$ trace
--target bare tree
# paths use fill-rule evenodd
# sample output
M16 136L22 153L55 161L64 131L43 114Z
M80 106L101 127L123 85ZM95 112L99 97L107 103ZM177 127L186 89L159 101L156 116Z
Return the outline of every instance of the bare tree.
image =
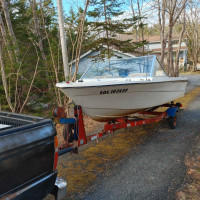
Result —
M19 76L26 80L28 80L21 74L20 73L20 66L19 68L16 75L16 84L15 97L13 102L10 95L9 96L8 85L8 78L13 74L10 74L6 75L5 71L5 67L3 61L2 52L1 48L3 47L0 47L0 62L1 74L3 85L4 90L6 98L7 101L10 108L12 112L17 112L22 113L29 99L31 90L32 90L34 81L35 80L38 66L39 60L40 59L39 56L38 57L35 68L34 74L33 74L31 82L27 81L30 85L27 93L25 99L21 105L21 97L19 96L20 92L16 93L17 90L19 90L18 86L18 82ZM36 48L36 51L37 55L38 55L37 50ZM27 85L28 87L28 84Z
M12 24L11 22L10 15L8 7L9 3L4 0L1 0L2 7L4 14L5 19L7 26L8 33L11 39L12 43L12 44L14 48L15 55L11 54L10 48L9 44L10 45L7 40L8 36L6 34L6 29L5 29L3 21L1 15L0 17L1 25L1 29L2 35L4 39L4 42L8 51L8 54L10 58L12 64L13 57L14 57L18 66L20 65L19 56L19 48L15 34L13 30ZM19 91L16 86L15 96L20 96L20 94L18 94ZM18 76L17 79L18 81ZM16 106L16 101L15 104Z
M0 61L1 73L2 79L4 90L6 97L6 99L10 108L12 112L15 112L15 110L11 102L11 98L10 98L8 90L8 86L5 72L5 67L3 61L2 55L2 51L1 48L2 48L0 45Z
M6 21L9 34L11 38L13 44L15 48L15 50L17 61L18 61L19 52L19 48L18 46L16 37L12 27L12 25L9 12L7 4L5 0L1 0L3 10Z
M157 0L158 16L161 34L160 33L161 39L161 62L163 65L164 61L164 55L166 44L166 39L167 41L168 46L167 61L167 71L169 75L173 76L175 75L174 70L173 55L172 38L173 28L176 23L182 12L185 7L187 0L162 0L162 2L159 0ZM168 19L167 30L165 34L165 24L167 17ZM162 16L161 14L162 12Z
M1 0L2 6L4 13L4 17L7 26L4 25L4 22L1 15L0 16L0 29L3 41L2 43L1 41L0 52L0 58L1 76L6 99L9 106L12 112L23 112L24 109L29 99L31 91L33 87L33 84L35 80L39 62L40 59L36 48L36 53L38 58L36 63L34 73L32 77L31 75L31 81L27 79L27 78L23 76L23 71L22 66L27 53L29 48L27 48L27 51L21 59L19 61L19 48L18 46L16 37L14 32L13 29L7 4L4 0ZM5 65L6 62L7 64L6 58L7 52L9 56L12 63L16 65L16 67L14 68L10 67L10 63L9 65ZM13 77L11 81L15 83L13 92L10 92L10 77ZM12 44L14 48L15 53L12 53L11 48L10 50L9 36L11 39ZM21 80L25 81L26 79L27 83L27 84L23 86L23 87L19 84ZM27 94L24 89L26 88L28 87ZM12 57L16 57L16 60L13 60L12 59ZM2 48L3 46L7 48Z
M38 54L37 48L35 47L36 52L37 56L37 61L35 67L34 73L30 84L29 87L26 97L21 107L19 112L22 113L25 107L28 102L30 95L33 85L35 79L37 74L38 66L40 58Z
M67 81L69 81L69 70L68 55L66 42L66 38L64 28L64 20L63 15L62 0L57 0L58 14L59 27L60 33L61 48L62 50L63 65L65 77L66 82Z
M181 45L183 37L183 35L185 31L185 7L182 14L183 15L182 20L182 28L179 38L178 47L176 53L175 69L175 75L176 77L179 76L179 60Z
M52 48L49 36L47 29L45 25L45 19L42 7L43 5L42 6L42 1L40 0L41 16L42 20L42 24L44 28L45 35L48 42L50 54L51 60L55 75L55 81L52 80L52 82L54 89L56 97L56 101L58 106L62 106L63 105L61 97L61 94L59 90L55 87L55 83L58 83L59 82L58 71L58 66L56 64Z
M142 41L144 41L144 34L143 25L141 11L141 4L140 6L141 1L137 0L137 5L139 20L138 19L139 27L139 28L141 32ZM142 49L143 55L144 53L144 47L143 45ZM143 1L142 2L143 4Z
M165 0L162 1L162 3L160 3L160 0L157 0L158 12L158 17L160 29L160 33L161 45L161 56L160 61L162 66L164 66L164 58L166 45L165 32L165 23L166 9L166 5Z
M40 29L38 21L39 21L38 19L38 15L36 14L37 6L36 1L34 0L29 0L31 8L32 8L33 17L34 25L34 30L36 31L34 31L38 39L38 44L42 57L42 59L46 62L47 59L45 54L44 51L42 35Z
M188 8L186 14L186 32L187 38L188 54L189 60L192 61L193 65L193 71L196 71L196 66L198 62L198 58L200 54L200 15L199 17L200 9L200 2L197 0L190 0L188 4Z
M130 2L128 1L128 6L129 4L130 3L131 11L132 11L132 15L133 19L136 17L136 13L134 8L134 4L133 0L130 0ZM138 40L138 32L136 27L135 29L135 36L137 42Z
M72 81L75 81L76 79L77 74L78 70L79 62L80 62L81 50L83 41L84 33L84 28L86 13L88 8L89 2L89 0L87 0L85 6L84 12L80 15L80 26L78 30L77 39L76 55L75 58L75 70L74 74L72 78Z
M135 27L134 32L135 30L136 37L136 41L143 41L145 40L144 23L144 19L149 12L150 12L149 8L148 8L151 1L152 0L128 0L128 4L131 8L131 10L133 18L138 18L137 22L137 26L139 27ZM143 55L145 52L145 50L143 45L142 49Z
M7 49L9 57L11 64L13 62L12 55L12 53L10 49L9 42L7 38L7 36L5 26L0 12L0 29L3 40L4 43Z

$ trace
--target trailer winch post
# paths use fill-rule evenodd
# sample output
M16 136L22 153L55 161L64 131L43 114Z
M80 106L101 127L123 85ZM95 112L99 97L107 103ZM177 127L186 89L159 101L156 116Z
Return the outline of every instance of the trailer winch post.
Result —
M77 113L77 118L78 126L77 130L78 128L78 146L80 146L86 144L87 144L87 140L86 135L84 124L82 110L81 106L77 106L76 109L75 113Z

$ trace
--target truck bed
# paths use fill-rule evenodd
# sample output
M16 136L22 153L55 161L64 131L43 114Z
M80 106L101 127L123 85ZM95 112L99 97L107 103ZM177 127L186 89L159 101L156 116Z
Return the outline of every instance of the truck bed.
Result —
M13 126L12 127L12 128L26 125L31 124L37 123L38 122L43 120L45 119L40 117L36 117L20 114L12 113L8 112L0 111L0 124L9 125Z

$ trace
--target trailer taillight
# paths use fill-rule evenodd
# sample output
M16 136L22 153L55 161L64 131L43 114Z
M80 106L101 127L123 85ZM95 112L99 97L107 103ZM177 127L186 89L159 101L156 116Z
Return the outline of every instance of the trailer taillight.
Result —
M54 138L54 146L55 150L54 159L54 165L53 170L56 170L57 166L58 158L58 140L56 135Z
M175 106L179 108L182 108L183 107L181 103L176 103Z

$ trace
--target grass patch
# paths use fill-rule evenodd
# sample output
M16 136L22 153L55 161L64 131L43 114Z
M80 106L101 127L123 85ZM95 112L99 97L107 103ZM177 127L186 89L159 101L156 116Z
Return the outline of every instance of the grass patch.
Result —
M116 132L114 136L108 137L104 140L97 144L95 143L87 146L89 147L80 152L77 156L73 154L73 160L65 160L63 156L58 165L59 176L67 180L68 186L67 197L71 199L76 199L78 195L86 191L92 183L96 180L97 176L113 167L114 163L124 156L128 154L133 147L139 144L143 141L149 130L150 129L146 130L142 127L135 127L134 129L132 128L122 129ZM152 128L155 126L153 124Z
M175 101L182 103L183 107L186 107L184 108L188 107L189 103L193 100L198 96L200 95L200 87L197 87L183 97L178 99L178 100Z
M183 106L183 108L187 108L189 106L190 102L192 102L196 97L200 95L200 87L197 87L188 93L183 97L176 100L175 103L178 102L180 102ZM161 108L159 108L155 111L162 112L163 112L169 108L163 107Z
M200 71L194 71L196 72L192 71L187 71L185 72L181 72L180 75L183 74L190 74L195 75L200 73Z

